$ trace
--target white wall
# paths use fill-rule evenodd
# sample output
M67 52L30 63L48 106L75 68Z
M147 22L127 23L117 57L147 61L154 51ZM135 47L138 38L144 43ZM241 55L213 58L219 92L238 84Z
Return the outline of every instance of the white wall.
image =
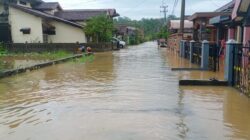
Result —
M39 17L34 16L30 14L24 12L20 10L10 7L9 11L10 15L9 16L9 20L11 27L12 39L14 43L26 43L24 42L32 43L36 43L40 42L43 43L43 39L42 24L42 19ZM29 34L24 34L19 30L23 28L31 28L31 33Z
M0 4L0 15L4 10L4 8L2 4Z
M49 35L48 41L54 43L75 43L77 42L82 43L87 43L85 33L84 34L83 29L78 28L67 24L65 23L54 21L53 21L49 23L55 26L56 35Z

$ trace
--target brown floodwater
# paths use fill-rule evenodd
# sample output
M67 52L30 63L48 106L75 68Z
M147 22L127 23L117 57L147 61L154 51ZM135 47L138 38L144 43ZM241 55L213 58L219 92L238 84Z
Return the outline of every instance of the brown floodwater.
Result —
M250 100L233 88L225 87L179 87L178 83L178 79L183 78L206 78L210 76L216 76L216 73L205 73L203 77L197 72L172 72L170 67L189 66L188 62L184 62L180 65L174 55L165 49L158 49L155 42L149 42L144 44L113 52L100 53L96 54L94 61L88 61L84 63L69 62L22 74L0 80L0 140L226 140L230 139L245 140L250 140Z

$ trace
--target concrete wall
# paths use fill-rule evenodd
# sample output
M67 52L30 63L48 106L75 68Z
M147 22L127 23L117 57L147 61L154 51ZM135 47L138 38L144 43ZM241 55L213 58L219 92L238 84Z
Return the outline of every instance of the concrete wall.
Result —
M8 52L18 53L22 53L41 52L48 52L61 51L59 50L66 51L76 53L78 52L78 50L81 46L90 47L91 47L93 52L102 52L114 50L117 50L117 48L116 44L106 43L84 43L80 44L72 43L26 43L15 43L13 44L4 44L5 49L9 51Z
M37 17L19 10L11 7L10 6L9 13L10 11L9 20L11 27L12 39L14 43L23 43L27 42L30 43L34 43L43 42L42 22L42 19L39 17ZM29 28L31 29L31 33L29 34L24 34L19 30L23 28Z
M84 43L88 42L86 40L85 32L84 34L83 29L66 24L61 22L53 21L49 23L55 26L56 35L49 35L48 41L54 43L74 43L78 42L80 43Z

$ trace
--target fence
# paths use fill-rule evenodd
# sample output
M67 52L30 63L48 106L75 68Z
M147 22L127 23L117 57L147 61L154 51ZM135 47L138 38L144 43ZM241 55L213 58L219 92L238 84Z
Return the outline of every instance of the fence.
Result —
M210 43L209 46L209 68L215 72L216 71L220 69L219 62L220 64L219 59L220 61L219 56L220 47L216 45L218 44L214 43Z
M235 44L233 50L233 86L234 86L241 91L249 96L250 96L250 85L249 87L250 81L250 69L249 65L250 59L250 49L249 45L245 46L239 44Z
M187 59L191 58L190 57L190 42L186 41L184 44L184 57Z
M9 52L19 53L23 53L40 52L48 52L61 51L59 50L66 51L76 53L79 47L83 46L92 48L92 51L97 52L111 51L112 50L117 49L117 46L110 43L98 43L100 44L94 43L85 43L81 44L77 43L14 43L10 44L4 44L5 49Z
M193 48L192 58L191 62L195 64L201 65L201 59L202 55L201 57L202 53L202 47L201 49L202 44L199 42L195 42Z

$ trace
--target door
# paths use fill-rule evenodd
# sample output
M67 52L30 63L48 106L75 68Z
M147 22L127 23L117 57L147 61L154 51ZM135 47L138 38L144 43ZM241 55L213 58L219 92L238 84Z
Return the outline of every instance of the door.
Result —
M0 23L0 42L8 43L12 42L11 35L11 29L9 24L7 23Z

